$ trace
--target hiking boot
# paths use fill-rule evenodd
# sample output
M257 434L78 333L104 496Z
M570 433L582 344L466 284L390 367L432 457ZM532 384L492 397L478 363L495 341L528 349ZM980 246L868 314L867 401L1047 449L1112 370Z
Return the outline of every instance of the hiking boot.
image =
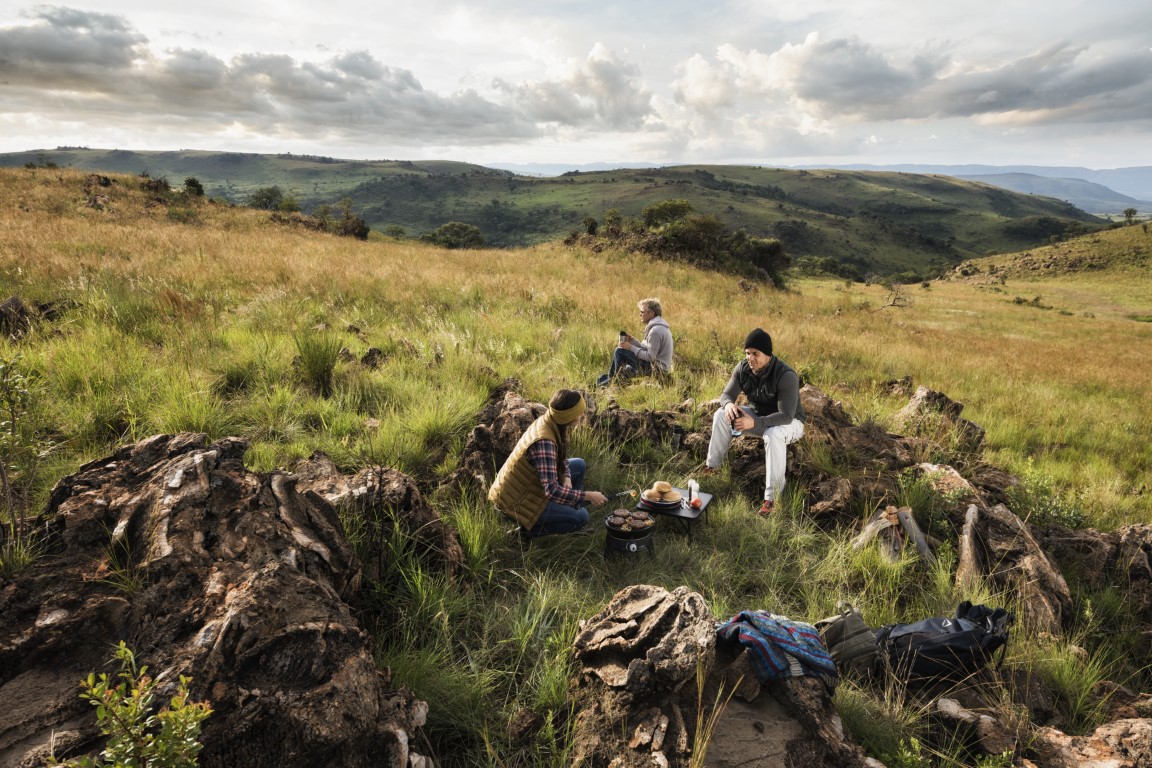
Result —
M757 513L761 517L769 517L774 513L775 507L775 502L771 499L765 499Z
M706 465L699 470L698 474L705 477L712 476L719 474L720 468Z
M621 378L625 379L629 379L633 377L635 373L633 366L629 364L625 364L619 371L618 374Z

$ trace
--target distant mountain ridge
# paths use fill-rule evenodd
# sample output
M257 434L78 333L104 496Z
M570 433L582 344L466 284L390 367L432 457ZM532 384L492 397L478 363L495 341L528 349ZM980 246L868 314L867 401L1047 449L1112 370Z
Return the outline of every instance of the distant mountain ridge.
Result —
M1152 213L1152 202L1138 199L1117 192L1106 186L1092 182L1074 178L1045 177L1023 173L1005 173L1000 174L965 176L956 177L989 184L1021 193L1043 195L1066 201L1089 213L1104 214L1117 214L1134 207L1140 214Z
M892 171L923 174L940 174L964 178L979 177L1001 177L1023 174L1053 179L1068 180L1078 179L1106 187L1112 191L1132 198L1146 206L1152 206L1152 166L1127 167L1111 169L1093 169L1071 166L1036 166L1032 165L1002 166L975 164L953 165L909 164L876 165L864 164L848 164L844 165L811 165L804 168L838 168L848 170Z
M1136 167L1099 170L1077 167L966 165L881 165L848 164L830 165L778 166L783 168L857 170L945 175L978 181L1025 194L1043 195L1066 201L1087 212L1097 214L1118 214L1127 208L1135 208L1143 215L1152 215L1152 167ZM612 164L608 163L569 164L548 163L495 163L488 166L520 174L536 176L557 176L566 173L668 167L676 166L645 163Z
M452 161L349 160L313 155L234 153L196 150L152 151L64 148L0 155L0 166L41 168L64 167L165 178L175 187L194 176L210 197L244 205L256 191L276 185L307 214L345 201L374 231L409 237L424 235L451 221L475 225L491 247L518 247L559 240L586 231L613 211L626 220L641 220L646 207L671 199L686 200L696 214L752 236L779 239L789 255L848 278L874 274L935 275L968 258L1025 249L1104 226L1107 222L1054 197L1020 193L951 176L882 171L792 169L764 166L696 165L572 171L559 176L522 175L478 165Z

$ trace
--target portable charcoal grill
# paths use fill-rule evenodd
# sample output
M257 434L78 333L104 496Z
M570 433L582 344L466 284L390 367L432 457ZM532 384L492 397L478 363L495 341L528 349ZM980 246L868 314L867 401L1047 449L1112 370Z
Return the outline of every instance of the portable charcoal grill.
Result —
M610 523L611 515L605 519L605 540L604 555L606 559L610 554L617 553L624 555L636 554L646 549L650 555L654 555L654 544L653 535L655 528L654 518L651 525L641 530L623 530Z

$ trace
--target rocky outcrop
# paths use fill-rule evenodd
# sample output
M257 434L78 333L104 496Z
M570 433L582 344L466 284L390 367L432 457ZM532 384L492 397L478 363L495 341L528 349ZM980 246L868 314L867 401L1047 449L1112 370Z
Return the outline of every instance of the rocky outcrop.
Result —
M477 424L467 436L457 468L441 488L473 494L480 498L485 498L490 484L528 426L547 410L546 405L529 401L519 394L520 382L510 377L491 392L486 403L477 417Z
M1093 589L1118 588L1124 591L1128 605L1148 623L1152 623L1152 525L1129 525L1112 532L1102 532L1092 529L1074 531L1059 527L1051 527L1036 534L1038 542L1070 577L1080 584Z
M714 621L701 597L683 586L671 592L656 586L638 585L622 589L599 614L582 623L572 651L580 669L572 691L576 709L573 763L591 768L624 768L628 766L750 766L757 768L800 765L850 768L872 764L846 734L823 681L804 677L781 680L763 688L750 672L745 655L717 651Z
M1031 747L1034 757L1022 761L1024 768L1145 768L1152 764L1152 719L1129 719L1115 721L1101 726L1088 736L1071 736L1052 728L1041 728L1033 736Z
M117 642L124 639L153 673L166 681L189 675L194 699L208 701L214 712L204 725L200 765L209 768L407 766L421 762L410 737L424 721L427 705L392 687L373 661L373 641L359 626L347 602L361 585L361 566L342 533L335 509L317 493L299 491L296 478L280 471L258 476L243 468L244 442L233 438L210 443L200 434L152 437L85 466L56 485L43 518L51 530L51 551L0 590L0 765L28 768L42 764L51 749L60 758L100 749L92 708L77 698L79 679L103 668Z
M383 466L372 466L361 469L353 476L343 475L328 455L316 451L309 459L297 463L292 470L298 491L315 493L353 521L366 578L378 582L390 566L385 560L390 550L386 543L398 533L404 538L414 541L426 554L426 564L434 570L456 575L465 559L455 531L447 526L436 511L428 504L411 478L395 469Z
M1006 507L999 504L982 511L979 535L986 554L987 573L991 583L1008 594L1017 595L1029 613L1031 627L1054 634L1060 632L1072 615L1072 600L1069 588L1064 578L1032 535L1029 527Z

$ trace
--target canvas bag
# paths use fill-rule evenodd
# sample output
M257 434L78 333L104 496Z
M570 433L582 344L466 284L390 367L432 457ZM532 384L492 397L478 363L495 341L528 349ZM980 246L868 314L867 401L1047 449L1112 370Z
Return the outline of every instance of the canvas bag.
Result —
M958 679L984 669L999 649L1002 661L1014 615L1002 608L994 608L965 601L959 604L954 617L935 617L912 623L886 625L875 632L880 656L898 676L911 680Z
M867 674L873 670L878 652L874 630L866 625L860 612L847 602L837 606L840 613L815 622L815 626L819 632L837 668L842 674L849 673Z

